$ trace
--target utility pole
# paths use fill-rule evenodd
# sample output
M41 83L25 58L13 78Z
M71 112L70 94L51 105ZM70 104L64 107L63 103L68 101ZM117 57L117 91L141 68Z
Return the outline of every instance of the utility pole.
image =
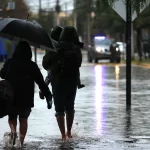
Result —
M134 33L133 20L131 23L131 42L132 40L131 45L131 51L132 49L131 54L131 59L132 59L136 58L134 56L135 51L134 48Z
M76 0L74 0L74 19L73 23L74 21L74 26L76 29L77 31L77 4Z
M87 35L88 39L87 40L89 45L91 42L91 35L90 22L90 15L88 11L87 18Z
M56 0L56 8L55 6L56 14L56 21L58 23L56 23L58 27L60 24L60 16L59 18L60 9L59 0Z
M41 15L41 13L42 5L41 0L39 0L39 19Z
M1 13L3 10L4 9L0 8L0 20L2 17L2 13Z
M67 15L68 5L69 4L65 3L65 27L67 24Z
M41 17L42 4L41 0L39 0L39 13L38 11L39 15L39 20ZM35 61L34 59L35 63L37 63L37 47L34 47L34 57Z
M127 0L126 5L126 41L127 45L126 50L127 51L126 54L126 103L127 107L130 107L131 105L131 34L132 18L132 11L131 4L131 0Z
M51 0L48 0L47 7L48 5L48 11L50 11L50 6Z

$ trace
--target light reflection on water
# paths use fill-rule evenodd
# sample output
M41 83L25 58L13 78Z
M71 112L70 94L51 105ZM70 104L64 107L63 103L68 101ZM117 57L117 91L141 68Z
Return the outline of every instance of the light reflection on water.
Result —
M120 97L119 96L119 78L120 72L120 68L117 64L115 67L115 71L116 81L116 99L119 104Z
M116 80L118 81L119 80L120 68L117 64L115 67Z
M95 93L95 101L96 117L96 130L98 135L102 135L103 133L102 134L103 128L103 85L102 87L103 79L103 67L101 66L95 66L95 78L96 82Z

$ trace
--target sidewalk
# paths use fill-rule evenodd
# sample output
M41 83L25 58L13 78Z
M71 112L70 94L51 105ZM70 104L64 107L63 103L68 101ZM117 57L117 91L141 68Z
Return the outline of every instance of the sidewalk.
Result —
M137 59L136 59L132 61L132 65L135 65L143 67L150 68L150 59L144 60L141 61L141 62ZM121 62L124 64L126 64L126 61L124 60Z
M150 68L150 59L149 59L144 60L146 59L142 60L142 62L141 63L138 59L138 56L136 59L132 61L132 65L135 65L143 67ZM88 59L87 58L87 51L83 49L82 52L83 59L84 58ZM110 66L108 65L113 66L117 64L115 63L105 63L101 62L103 63L99 63L103 65L107 65ZM127 61L123 60L122 59L121 64L125 64L124 65L127 63L125 62ZM87 60L86 59L86 61L87 61Z

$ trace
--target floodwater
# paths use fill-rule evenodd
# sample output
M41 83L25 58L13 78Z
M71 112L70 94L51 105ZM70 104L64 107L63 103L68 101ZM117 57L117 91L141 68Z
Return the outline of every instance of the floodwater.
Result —
M78 90L75 106L75 118L73 126L73 138L65 142L61 142L61 138L60 134L55 118L55 114L54 107L50 110L47 109L46 102L39 99L38 94L39 91L37 85L35 91L35 106L32 110L31 115L29 119L29 127L25 142L25 147L22 149L31 150L80 150L84 149L89 150L136 150L150 150L150 101L149 97L150 81L150 76L149 78L150 71L149 69L136 66L132 66L132 105L131 109L126 109L126 93L125 66L121 64L122 65L107 65L99 63L97 64L88 64L85 57L83 64L80 70L81 72L81 77L82 81L86 86L85 88ZM8 131L9 131L9 127L7 123L7 117L0 120L0 149L3 150L3 134ZM46 76L46 71L43 70L41 64L42 54L38 54L38 63L44 76Z

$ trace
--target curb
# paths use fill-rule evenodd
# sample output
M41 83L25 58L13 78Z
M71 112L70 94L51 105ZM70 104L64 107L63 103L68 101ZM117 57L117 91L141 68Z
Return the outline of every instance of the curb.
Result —
M132 62L131 65L134 65L147 68L150 68L150 64L148 63L144 63L136 62ZM121 63L126 65L126 63L124 62Z
M132 64L143 67L148 68L150 68L150 64L146 63L135 63L133 62Z

